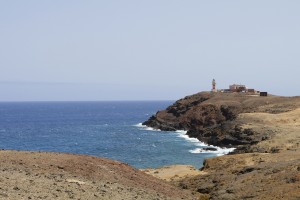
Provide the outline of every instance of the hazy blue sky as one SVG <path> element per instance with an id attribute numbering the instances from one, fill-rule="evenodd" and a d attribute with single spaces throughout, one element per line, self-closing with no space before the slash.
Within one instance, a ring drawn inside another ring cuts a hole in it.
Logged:
<path id="1" fill-rule="evenodd" d="M 300 95 L 300 0 L 257 0 L 237 1 L 164 0 L 134 1 L 128 0 L 90 1 L 64 0 L 1 0 L 0 8 L 0 101 L 49 100 L 150 100 L 175 99 L 204 90 L 211 90 L 211 79 L 216 78 L 218 88 L 227 88 L 230 83 L 241 83 L 253 88 L 281 95 Z"/>

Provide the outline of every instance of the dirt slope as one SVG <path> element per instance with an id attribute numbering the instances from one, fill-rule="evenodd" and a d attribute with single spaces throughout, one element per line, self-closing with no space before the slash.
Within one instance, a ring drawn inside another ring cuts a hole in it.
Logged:
<path id="1" fill-rule="evenodd" d="M 12 200 L 21 199 L 80 199 L 84 200 L 89 199 L 113 199 L 115 200 L 128 199 L 194 199 L 190 192 L 181 190 L 162 181 L 120 162 L 88 156 L 57 153 L 21 152 L 15 151 L 0 151 L 0 199 L 8 199 Z"/>

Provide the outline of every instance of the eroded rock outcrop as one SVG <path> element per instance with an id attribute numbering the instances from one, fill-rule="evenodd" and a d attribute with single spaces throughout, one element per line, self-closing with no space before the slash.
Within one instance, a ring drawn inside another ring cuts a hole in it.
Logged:
<path id="1" fill-rule="evenodd" d="M 299 104 L 299 97 L 284 97 L 272 96 L 264 97 L 254 96 L 238 93 L 218 93 L 202 92 L 184 98 L 177 101 L 166 109 L 158 112 L 143 124 L 154 128 L 166 131 L 183 130 L 188 130 L 187 134 L 191 137 L 197 138 L 201 141 L 205 142 L 209 144 L 224 147 L 238 147 L 237 152 L 248 152 L 254 150 L 248 147 L 270 137 L 272 133 L 264 132 L 258 132 L 255 130 L 248 128 L 243 128 L 243 124 L 250 122 L 238 118 L 239 114 L 244 113 L 264 112 L 269 113 L 279 113 L 289 111 L 295 109 Z M 260 149 L 257 151 L 265 151 L 265 149 Z"/>

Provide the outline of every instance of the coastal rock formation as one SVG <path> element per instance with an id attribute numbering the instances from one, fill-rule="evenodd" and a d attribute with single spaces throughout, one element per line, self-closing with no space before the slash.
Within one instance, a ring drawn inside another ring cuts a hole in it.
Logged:
<path id="1" fill-rule="evenodd" d="M 218 157 L 206 159 L 199 175 L 191 176 L 176 180 L 170 181 L 175 185 L 184 189 L 191 190 L 200 195 L 200 199 L 224 200 L 239 199 L 262 199 L 266 200 L 281 199 L 300 199 L 300 97 L 283 97 L 275 96 L 261 97 L 235 93 L 206 93 L 205 92 L 189 96 L 176 102 L 165 110 L 159 112 L 143 124 L 159 129 L 166 130 L 184 129 L 188 131 L 189 136 L 197 138 L 210 144 L 221 146 L 233 146 L 237 148 L 234 154 Z"/>
<path id="2" fill-rule="evenodd" d="M 58 153 L 22 152 L 17 151 L 0 151 L 0 199 L 6 199 L 10 200 L 23 199 L 81 199 L 125 200 L 138 199 L 142 200 L 147 199 L 194 199 L 190 191 L 183 191 L 165 182 L 131 167 L 128 165 L 117 161 L 89 156 Z"/>
<path id="3" fill-rule="evenodd" d="M 158 112 L 143 124 L 154 128 L 166 131 L 183 130 L 188 130 L 187 134 L 190 136 L 198 139 L 209 144 L 224 147 L 236 147 L 239 149 L 235 152 L 245 152 L 258 151 L 250 148 L 250 146 L 268 138 L 272 136 L 272 132 L 260 132 L 253 129 L 243 127 L 243 124 L 247 123 L 247 118 L 242 119 L 238 118 L 239 114 L 244 113 L 254 113 L 258 112 L 273 113 L 280 113 L 292 110 L 300 106 L 300 97 L 285 97 L 273 96 L 263 97 L 243 94 L 241 93 L 218 93 L 202 92 L 184 98 L 177 101 L 166 109 Z M 263 149 L 259 149 L 259 151 L 266 151 Z"/>
<path id="4" fill-rule="evenodd" d="M 244 124 L 245 127 L 253 129 L 257 131 L 269 131 L 274 133 L 272 137 L 260 142 L 253 146 L 258 149 L 271 149 L 270 153 L 249 153 L 230 155 L 208 159 L 205 161 L 204 166 L 201 171 L 202 175 L 186 178 L 176 183 L 180 187 L 198 192 L 210 199 L 262 199 L 266 200 L 281 199 L 300 199 L 300 107 L 298 109 L 280 114 L 258 113 L 248 113 L 242 114 L 238 117 L 242 119 L 247 118 L 249 123 Z"/>

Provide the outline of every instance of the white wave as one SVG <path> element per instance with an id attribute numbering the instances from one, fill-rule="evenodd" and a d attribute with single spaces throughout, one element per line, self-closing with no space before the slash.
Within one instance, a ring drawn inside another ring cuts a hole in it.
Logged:
<path id="1" fill-rule="evenodd" d="M 192 138 L 187 135 L 187 131 L 181 130 L 176 130 L 178 131 L 174 131 L 178 134 L 178 137 L 183 138 L 189 142 L 195 143 L 196 146 L 208 146 L 208 145 L 200 141 L 196 138 Z"/>
<path id="2" fill-rule="evenodd" d="M 183 130 L 177 130 L 174 132 L 178 135 L 176 136 L 182 138 L 192 143 L 196 146 L 201 147 L 203 148 L 198 148 L 191 150 L 188 151 L 191 153 L 212 153 L 217 155 L 215 156 L 221 156 L 229 153 L 235 150 L 235 148 L 223 148 L 211 145 L 209 145 L 205 143 L 200 141 L 196 138 L 192 138 L 187 135 L 187 131 Z M 156 131 L 162 131 L 159 129 L 155 129 L 141 124 L 143 123 L 139 123 L 133 126 L 139 127 L 141 130 Z M 210 150 L 206 150 L 204 149 L 209 147 L 217 149 L 215 150 L 217 151 Z"/>
<path id="3" fill-rule="evenodd" d="M 202 148 L 197 148 L 193 150 L 189 150 L 190 153 L 203 153 L 204 152 Z"/>
<path id="4" fill-rule="evenodd" d="M 181 134 L 186 134 L 188 132 L 184 130 L 177 130 L 174 132 Z"/>
<path id="5" fill-rule="evenodd" d="M 141 124 L 143 123 L 139 123 L 132 126 L 139 127 L 147 127 L 144 125 Z"/>
<path id="6" fill-rule="evenodd" d="M 191 153 L 212 153 L 218 155 L 216 156 L 221 156 L 229 153 L 233 151 L 234 151 L 235 148 L 223 148 L 210 145 L 210 146 L 207 147 L 215 148 L 216 150 L 217 151 L 209 150 L 205 150 L 205 148 L 197 148 L 193 150 L 188 151 Z"/>
<path id="7" fill-rule="evenodd" d="M 149 127 L 145 125 L 142 125 L 142 123 L 139 123 L 133 126 L 140 128 L 140 130 L 156 131 L 162 131 L 160 129 L 156 129 Z"/>
<path id="8" fill-rule="evenodd" d="M 195 153 L 213 153 L 217 155 L 217 156 L 221 156 L 229 153 L 233 151 L 234 151 L 235 148 L 223 148 L 211 145 L 205 144 L 207 143 L 202 142 L 196 138 L 192 138 L 187 135 L 187 131 L 181 130 L 177 130 L 176 133 L 178 133 L 178 137 L 184 138 L 186 140 L 190 142 L 194 143 L 195 146 L 206 147 L 206 148 L 209 147 L 217 149 L 215 150 L 217 151 L 207 150 L 206 150 L 202 148 L 197 148 L 193 150 L 191 150 L 188 152 Z"/>
<path id="9" fill-rule="evenodd" d="M 153 131 L 162 131 L 159 129 L 155 129 L 150 127 L 146 127 L 145 129 L 144 127 L 144 130 Z"/>
<path id="10" fill-rule="evenodd" d="M 197 144 L 201 142 L 196 138 L 192 138 L 185 134 L 186 135 L 181 134 L 179 135 L 178 136 L 178 137 L 183 138 L 188 141 L 193 143 L 197 143 Z"/>

